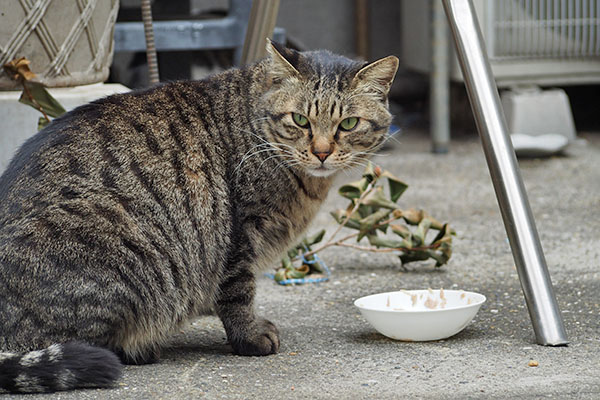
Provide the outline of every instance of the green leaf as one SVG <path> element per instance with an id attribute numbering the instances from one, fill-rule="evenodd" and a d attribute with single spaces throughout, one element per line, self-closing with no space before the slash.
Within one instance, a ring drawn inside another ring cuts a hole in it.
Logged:
<path id="1" fill-rule="evenodd" d="M 435 243 L 444 239 L 447 241 L 451 242 L 452 240 L 451 235 L 453 234 L 453 230 L 450 228 L 449 224 L 444 224 L 434 239 L 432 240 L 431 244 L 435 244 Z"/>
<path id="2" fill-rule="evenodd" d="M 387 178 L 390 192 L 391 201 L 396 202 L 401 196 L 408 187 L 408 185 L 387 171 L 384 171 L 381 176 Z"/>
<path id="3" fill-rule="evenodd" d="M 290 278 L 293 279 L 299 279 L 303 278 L 309 273 L 310 269 L 309 267 L 303 264 L 299 269 L 294 268 L 287 270 L 286 276 Z"/>
<path id="4" fill-rule="evenodd" d="M 347 218 L 347 212 L 346 210 L 342 210 L 340 209 L 330 213 L 336 221 L 340 224 Z M 360 224 L 358 218 L 354 217 L 349 219 L 349 221 L 344 226 L 353 229 L 360 229 Z"/>
<path id="5" fill-rule="evenodd" d="M 447 262 L 449 258 L 443 253 L 438 253 L 432 250 L 428 250 L 427 253 L 431 259 L 432 257 L 436 262 L 435 267 L 439 267 L 447 263 Z"/>
<path id="6" fill-rule="evenodd" d="M 373 235 L 368 235 L 367 237 L 370 244 L 379 248 L 381 247 L 390 248 L 404 248 L 407 243 L 405 241 L 401 241 L 385 238 L 380 237 Z"/>
<path id="7" fill-rule="evenodd" d="M 401 260 L 402 264 L 404 264 L 416 261 L 422 261 L 426 260 L 431 256 L 425 251 L 410 251 L 408 252 L 403 254 L 399 256 L 400 260 Z"/>
<path id="8" fill-rule="evenodd" d="M 293 259 L 298 256 L 299 252 L 297 247 L 296 247 L 288 250 L 287 255 L 290 259 Z"/>
<path id="9" fill-rule="evenodd" d="M 375 181 L 378 177 L 375 171 L 375 168 L 373 164 L 369 161 L 367 166 L 363 174 L 363 177 L 366 178 L 369 183 Z"/>
<path id="10" fill-rule="evenodd" d="M 284 255 L 281 260 L 281 264 L 283 268 L 288 269 L 288 268 L 292 268 L 292 263 L 290 258 L 286 255 Z"/>
<path id="11" fill-rule="evenodd" d="M 346 210 L 341 209 L 337 209 L 337 210 L 330 212 L 330 214 L 335 220 L 338 224 L 341 224 L 344 220 L 346 218 L 347 214 Z"/>
<path id="12" fill-rule="evenodd" d="M 391 212 L 391 210 L 385 209 L 381 209 L 364 218 L 359 221 L 360 225 L 360 234 L 358 240 L 362 239 L 365 235 L 373 231 L 374 227 L 379 224 L 382 220 L 386 219 Z"/>
<path id="13" fill-rule="evenodd" d="M 308 237 L 303 240 L 303 243 L 308 247 L 320 242 L 323 238 L 327 230 L 323 229 L 322 230 L 318 232 L 312 236 Z"/>
<path id="14" fill-rule="evenodd" d="M 440 249 L 440 252 L 445 255 L 447 259 L 450 259 L 452 255 L 452 248 L 450 243 L 442 243 L 442 244 L 439 249 Z"/>
<path id="15" fill-rule="evenodd" d="M 304 259 L 307 261 L 313 261 L 314 259 L 314 255 L 307 255 L 309 256 L 305 256 Z"/>
<path id="16" fill-rule="evenodd" d="M 411 237 L 411 233 L 409 229 L 406 226 L 402 225 L 394 224 L 390 224 L 390 228 L 391 228 L 393 232 L 400 236 L 404 239 L 408 239 Z"/>
<path id="17" fill-rule="evenodd" d="M 286 279 L 286 270 L 285 268 L 281 268 L 277 270 L 274 276 L 274 280 L 277 282 L 279 282 Z"/>
<path id="18" fill-rule="evenodd" d="M 54 117 L 58 117 L 67 112 L 62 106 L 46 89 L 41 83 L 32 81 L 24 81 L 23 84 L 25 89 L 21 95 L 19 101 L 32 107 L 38 110 L 40 108 L 48 115 Z M 34 98 L 32 100 L 29 95 Z"/>
<path id="19" fill-rule="evenodd" d="M 371 206 L 389 208 L 387 209 L 393 210 L 398 208 L 397 204 L 387 199 L 383 191 L 383 187 L 377 187 L 364 197 L 363 202 L 366 205 Z"/>
<path id="20" fill-rule="evenodd" d="M 46 118 L 42 116 L 43 117 L 39 117 L 38 121 L 38 125 L 37 127 L 38 131 L 39 131 L 45 128 L 50 122 Z"/>
<path id="21" fill-rule="evenodd" d="M 323 273 L 324 271 L 319 262 L 315 262 L 310 264 L 309 265 L 311 274 L 312 273 Z"/>
<path id="22" fill-rule="evenodd" d="M 362 178 L 361 180 L 354 182 L 349 183 L 341 186 L 338 191 L 340 195 L 346 198 L 351 199 L 358 199 L 362 194 L 365 190 L 369 183 L 369 182 L 366 178 Z"/>
<path id="23" fill-rule="evenodd" d="M 425 239 L 428 231 L 431 225 L 431 221 L 429 219 L 425 218 L 420 221 L 417 228 L 413 234 L 413 238 L 417 241 L 416 245 L 419 246 L 425 243 Z"/>
<path id="24" fill-rule="evenodd" d="M 376 207 L 368 206 L 364 204 L 361 204 L 358 209 L 358 213 L 357 211 L 358 217 L 356 218 L 360 219 L 364 218 L 372 214 L 378 208 Z"/>

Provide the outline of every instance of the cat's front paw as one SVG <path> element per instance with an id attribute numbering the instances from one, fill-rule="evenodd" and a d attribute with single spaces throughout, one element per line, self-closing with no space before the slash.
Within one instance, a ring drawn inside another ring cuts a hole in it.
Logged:
<path id="1" fill-rule="evenodd" d="M 246 331 L 244 335 L 231 341 L 232 346 L 235 354 L 247 356 L 262 356 L 277 353 L 280 345 L 279 338 L 279 332 L 275 325 L 269 321 L 261 318 L 251 325 Z"/>

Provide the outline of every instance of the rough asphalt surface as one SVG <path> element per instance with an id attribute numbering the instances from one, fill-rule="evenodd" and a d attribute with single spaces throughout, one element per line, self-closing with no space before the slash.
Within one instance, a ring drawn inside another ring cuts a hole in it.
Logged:
<path id="1" fill-rule="evenodd" d="M 570 342 L 567 347 L 541 347 L 536 343 L 480 143 L 476 136 L 454 140 L 449 155 L 431 155 L 427 135 L 405 134 L 374 160 L 411 185 L 401 200 L 401 207 L 421 207 L 440 220 L 450 222 L 458 234 L 454 242 L 454 254 L 448 266 L 435 270 L 429 261 L 402 271 L 396 257 L 389 255 L 365 255 L 344 249 L 330 249 L 320 254 L 333 270 L 330 282 L 284 288 L 263 277 L 259 278 L 258 311 L 279 326 L 282 344 L 279 354 L 260 358 L 233 356 L 218 318 L 203 317 L 175 335 L 158 364 L 128 367 L 114 389 L 29 396 L 25 399 L 190 399 L 400 399 L 539 398 L 600 399 L 600 134 L 579 134 L 583 139 L 569 148 L 564 156 L 519 161 Z M 440 341 L 421 343 L 395 342 L 376 333 L 353 306 L 355 298 L 378 292 L 428 288 L 466 289 L 484 294 L 488 298 L 471 324 L 455 337 Z M 331 233 L 335 226 L 327 211 L 346 205 L 333 189 L 312 229 L 325 225 Z M 348 175 L 342 174 L 337 183 L 358 178 L 360 170 Z M 533 359 L 539 366 L 528 366 Z"/>

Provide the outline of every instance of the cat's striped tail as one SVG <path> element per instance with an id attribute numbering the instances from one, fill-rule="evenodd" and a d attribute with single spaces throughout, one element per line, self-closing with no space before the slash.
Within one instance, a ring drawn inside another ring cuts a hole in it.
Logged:
<path id="1" fill-rule="evenodd" d="M 32 351 L 24 354 L 8 353 L 0 353 L 0 388 L 13 393 L 38 393 L 71 390 L 79 388 L 98 388 L 111 387 L 121 375 L 122 365 L 117 356 L 109 350 L 77 342 L 71 342 L 63 344 L 54 344 L 43 350 Z"/>

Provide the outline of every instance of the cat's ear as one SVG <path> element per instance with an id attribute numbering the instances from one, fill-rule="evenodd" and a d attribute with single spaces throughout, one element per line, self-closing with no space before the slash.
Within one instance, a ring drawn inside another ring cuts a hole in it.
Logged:
<path id="1" fill-rule="evenodd" d="M 300 73 L 297 68 L 298 61 L 300 56 L 298 52 L 292 49 L 289 49 L 280 44 L 267 39 L 267 44 L 266 48 L 271 58 L 271 72 L 274 78 L 277 78 L 281 80 L 294 76 L 299 77 Z"/>
<path id="2" fill-rule="evenodd" d="M 353 80 L 353 86 L 356 87 L 362 86 L 366 87 L 369 91 L 374 90 L 383 94 L 387 95 L 391 86 L 398 68 L 399 62 L 398 58 L 394 56 L 389 56 L 370 63 L 369 63 L 357 72 Z"/>

